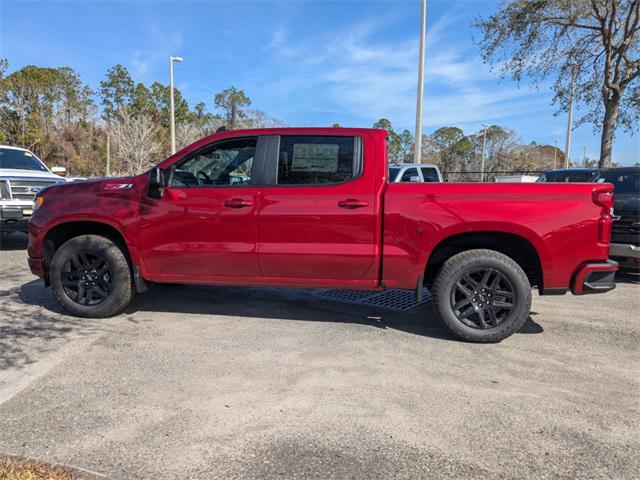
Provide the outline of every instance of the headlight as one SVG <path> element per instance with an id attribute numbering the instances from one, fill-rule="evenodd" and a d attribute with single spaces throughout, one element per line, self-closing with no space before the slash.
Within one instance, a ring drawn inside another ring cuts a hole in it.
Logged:
<path id="1" fill-rule="evenodd" d="M 44 201 L 44 197 L 43 197 L 39 195 L 37 196 L 36 197 L 34 203 L 34 212 L 43 205 Z"/>
<path id="2" fill-rule="evenodd" d="M 10 191 L 9 184 L 7 180 L 0 180 L 0 199 L 10 199 L 11 197 Z"/>

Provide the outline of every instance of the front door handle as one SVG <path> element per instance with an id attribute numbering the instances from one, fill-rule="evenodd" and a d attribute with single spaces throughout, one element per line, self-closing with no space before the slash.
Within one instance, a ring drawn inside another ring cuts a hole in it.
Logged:
<path id="1" fill-rule="evenodd" d="M 369 202 L 365 201 L 361 201 L 356 199 L 348 199 L 341 201 L 338 202 L 338 206 L 341 208 L 348 209 L 353 209 L 365 207 L 369 205 Z"/>
<path id="2" fill-rule="evenodd" d="M 240 198 L 233 198 L 233 199 L 225 201 L 225 206 L 229 208 L 242 208 L 249 207 L 253 206 L 253 202 L 249 200 L 245 200 Z"/>

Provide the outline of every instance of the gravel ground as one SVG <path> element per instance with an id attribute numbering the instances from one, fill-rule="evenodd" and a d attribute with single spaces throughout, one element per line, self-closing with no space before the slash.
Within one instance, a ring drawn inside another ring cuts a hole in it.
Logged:
<path id="1" fill-rule="evenodd" d="M 66 316 L 49 291 L 27 271 L 24 235 L 5 236 L 0 253 L 0 454 L 28 455 L 47 461 L 70 464 L 119 478 L 518 478 L 638 478 L 640 441 L 640 285 L 633 276 L 620 276 L 618 289 L 604 296 L 535 297 L 531 319 L 520 333 L 496 345 L 474 345 L 449 340 L 434 323 L 430 305 L 406 314 L 319 300 L 315 291 L 191 286 L 158 286 L 136 298 L 124 314 L 108 320 L 92 321 Z"/>

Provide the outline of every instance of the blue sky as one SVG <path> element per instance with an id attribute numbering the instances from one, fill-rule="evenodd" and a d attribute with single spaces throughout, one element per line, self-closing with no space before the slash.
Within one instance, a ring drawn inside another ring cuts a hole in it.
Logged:
<path id="1" fill-rule="evenodd" d="M 381 116 L 389 118 L 397 129 L 414 129 L 419 16 L 419 1 L 221 1 L 51 1 L 45 2 L 0 0 L 0 55 L 10 61 L 10 72 L 30 63 L 40 66 L 70 66 L 78 71 L 84 81 L 96 89 L 107 69 L 118 62 L 126 66 L 136 81 L 168 83 L 168 56 L 183 55 L 185 62 L 176 66 L 176 83 L 191 105 L 204 100 L 213 111 L 213 94 L 231 85 L 244 89 L 253 101 L 252 107 L 260 109 L 290 125 L 328 125 L 337 122 L 345 126 L 369 126 Z M 482 123 L 498 124 L 516 130 L 523 141 L 564 145 L 565 113 L 555 117 L 548 86 L 535 90 L 496 77 L 481 61 L 471 24 L 477 16 L 491 13 L 498 3 L 492 0 L 428 1 L 424 132 L 429 133 L 443 125 L 457 125 L 469 133 L 480 130 Z M 640 160 L 640 137 L 618 131 L 613 160 L 630 165 Z M 572 158 L 582 157 L 584 147 L 591 158 L 599 153 L 599 137 L 590 126 L 582 126 L 573 132 Z"/>

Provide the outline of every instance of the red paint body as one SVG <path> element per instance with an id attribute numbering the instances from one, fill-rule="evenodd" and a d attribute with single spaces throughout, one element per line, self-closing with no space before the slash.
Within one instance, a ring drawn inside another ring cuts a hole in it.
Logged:
<path id="1" fill-rule="evenodd" d="M 610 184 L 511 184 L 387 183 L 386 131 L 366 129 L 283 128 L 222 132 L 203 139 L 165 160 L 159 167 L 167 168 L 197 149 L 225 138 L 273 135 L 341 135 L 361 137 L 363 148 L 363 167 L 360 177 L 342 184 L 301 186 L 258 185 L 206 188 L 165 188 L 161 200 L 148 197 L 149 175 L 64 184 L 43 191 L 44 205 L 34 213 L 29 226 L 29 263 L 34 274 L 46 277 L 45 240 L 54 227 L 71 222 L 96 222 L 112 226 L 124 238 L 132 262 L 144 279 L 159 282 L 250 285 L 268 285 L 373 289 L 387 287 L 415 289 L 436 246 L 451 236 L 472 232 L 498 232 L 516 235 L 528 241 L 539 257 L 542 274 L 541 289 L 569 289 L 573 278 L 583 265 L 608 259 L 609 209 L 594 202 L 595 195 L 613 190 Z M 130 184 L 126 189 L 115 185 Z"/>

